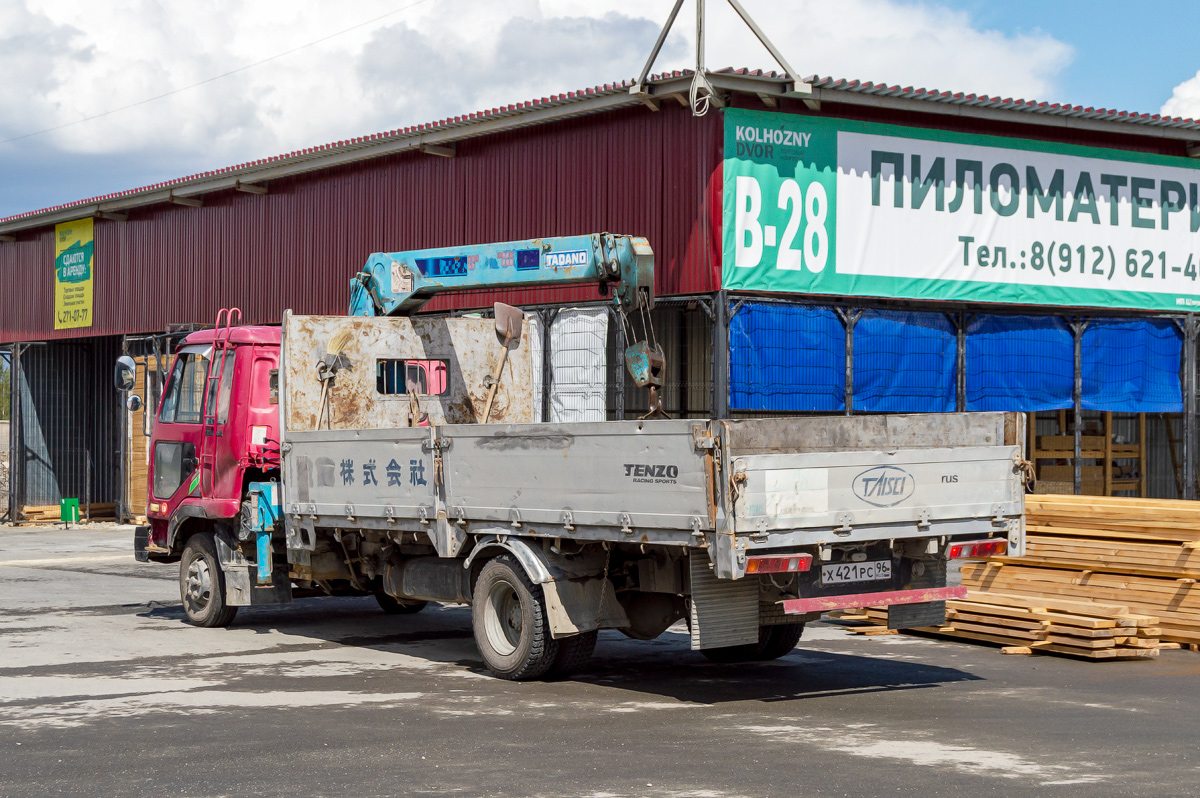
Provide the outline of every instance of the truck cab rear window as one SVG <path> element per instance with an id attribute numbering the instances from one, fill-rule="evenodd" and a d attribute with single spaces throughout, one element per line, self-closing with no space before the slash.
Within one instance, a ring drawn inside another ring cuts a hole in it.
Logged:
<path id="1" fill-rule="evenodd" d="M 448 362 L 444 360 L 423 360 L 381 359 L 377 361 L 377 375 L 376 382 L 377 392 L 382 395 L 407 395 L 412 392 L 421 395 L 437 396 L 445 394 L 448 388 Z"/>

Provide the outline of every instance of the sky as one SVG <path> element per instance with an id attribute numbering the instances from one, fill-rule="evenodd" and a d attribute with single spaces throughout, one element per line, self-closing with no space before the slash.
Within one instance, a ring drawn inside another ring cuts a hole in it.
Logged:
<path id="1" fill-rule="evenodd" d="M 672 0 L 213 0 L 183 3 L 159 0 L 0 0 L 0 218 L 306 147 L 637 76 L 672 5 Z M 1200 50 L 1190 40 L 1200 28 L 1200 2 L 1123 0 L 741 0 L 799 73 L 1200 118 Z M 707 67 L 775 68 L 772 59 L 722 0 L 708 0 Z M 694 66 L 694 0 L 687 1 L 654 71 Z"/>

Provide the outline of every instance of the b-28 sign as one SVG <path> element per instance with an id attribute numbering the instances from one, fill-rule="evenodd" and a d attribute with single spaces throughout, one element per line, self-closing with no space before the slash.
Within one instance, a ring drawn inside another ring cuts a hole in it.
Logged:
<path id="1" fill-rule="evenodd" d="M 1189 311 L 1200 306 L 1200 164 L 1185 158 L 787 114 L 731 109 L 725 112 L 723 287 L 730 289 L 879 297 Z"/>

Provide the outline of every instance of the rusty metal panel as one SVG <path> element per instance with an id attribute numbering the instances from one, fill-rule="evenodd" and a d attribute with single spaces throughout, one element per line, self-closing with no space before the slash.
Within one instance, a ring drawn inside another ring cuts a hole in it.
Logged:
<path id="1" fill-rule="evenodd" d="M 378 360 L 446 361 L 449 384 L 444 394 L 418 396 L 420 410 L 432 425 L 480 423 L 488 394 L 484 379 L 491 376 L 503 350 L 492 319 L 464 318 L 383 318 L 289 315 L 284 324 L 284 393 L 287 431 L 310 431 L 318 429 L 322 392 L 317 366 L 329 350 L 331 341 L 340 333 L 349 333 L 349 338 L 341 352 L 342 364 L 328 393 L 327 429 L 391 429 L 408 427 L 411 412 L 410 399 L 406 394 L 382 394 L 377 390 Z M 489 420 L 498 423 L 529 423 L 534 421 L 533 359 L 527 343 L 529 324 L 525 322 L 519 344 L 509 350 Z"/>

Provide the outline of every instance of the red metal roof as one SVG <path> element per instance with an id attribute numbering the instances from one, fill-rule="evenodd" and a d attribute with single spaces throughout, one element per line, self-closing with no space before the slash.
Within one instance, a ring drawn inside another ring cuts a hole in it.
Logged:
<path id="1" fill-rule="evenodd" d="M 461 130 L 464 136 L 472 135 L 470 129 L 486 122 L 517 117 L 552 108 L 560 108 L 600 97 L 630 97 L 629 104 L 640 102 L 629 95 L 632 81 L 610 83 L 447 118 L 440 120 L 328 143 L 148 185 L 0 218 L 0 225 L 65 210 L 104 203 L 173 188 L 187 188 L 221 176 L 241 176 L 253 183 L 256 174 L 265 168 L 283 165 L 300 165 L 334 153 L 363 152 L 363 157 L 372 157 L 369 150 L 381 144 L 431 133 Z M 1019 122 L 1021 114 L 1104 121 L 1145 128 L 1166 128 L 1184 131 L 1200 131 L 1200 123 L 1190 119 L 1083 106 L 923 88 L 813 75 L 803 81 L 818 90 L 857 95 L 867 95 L 973 108 L 995 109 L 1015 113 L 1012 121 Z M 757 79 L 778 84 L 792 82 L 785 74 L 772 71 L 725 68 L 713 75 Z M 651 76 L 650 85 L 692 76 L 692 70 L 678 70 Z"/>

